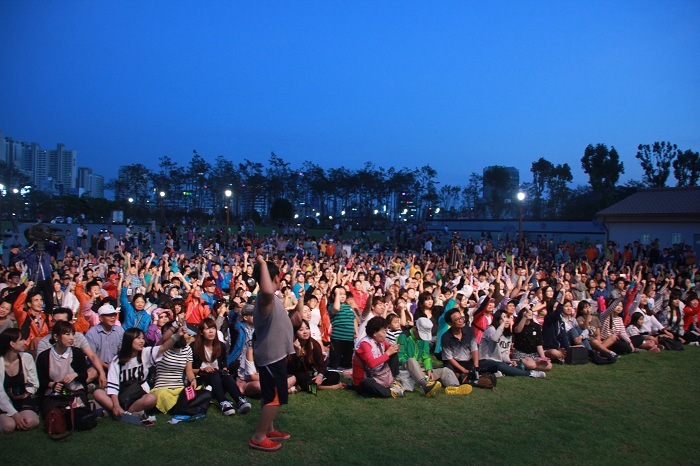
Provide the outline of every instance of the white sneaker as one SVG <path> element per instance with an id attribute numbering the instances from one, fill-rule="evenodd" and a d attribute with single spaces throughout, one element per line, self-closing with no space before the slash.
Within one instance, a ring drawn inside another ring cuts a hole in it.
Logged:
<path id="1" fill-rule="evenodd" d="M 530 372 L 530 377 L 537 378 L 546 378 L 546 373 L 542 371 L 533 370 L 531 371 Z"/>
<path id="2" fill-rule="evenodd" d="M 236 411 L 231 402 L 227 401 L 225 401 L 220 403 L 220 408 L 222 412 L 225 416 L 230 416 L 236 413 Z"/>
<path id="3" fill-rule="evenodd" d="M 495 375 L 496 378 L 500 378 L 504 377 L 504 374 L 500 371 L 496 371 L 494 375 Z"/>

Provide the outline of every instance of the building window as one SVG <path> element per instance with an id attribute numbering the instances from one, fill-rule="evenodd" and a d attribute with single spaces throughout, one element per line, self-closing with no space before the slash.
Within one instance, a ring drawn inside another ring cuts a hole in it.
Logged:
<path id="1" fill-rule="evenodd" d="M 672 245 L 673 244 L 678 244 L 682 243 L 682 234 L 680 233 L 672 233 L 671 238 Z"/>
<path id="2" fill-rule="evenodd" d="M 641 235 L 640 240 L 641 244 L 646 245 L 650 244 L 650 235 L 647 233 Z"/>

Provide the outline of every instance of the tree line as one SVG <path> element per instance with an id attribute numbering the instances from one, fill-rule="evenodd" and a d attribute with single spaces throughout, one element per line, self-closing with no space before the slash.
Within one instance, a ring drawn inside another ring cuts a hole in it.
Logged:
<path id="1" fill-rule="evenodd" d="M 579 162 L 589 179 L 588 185 L 571 187 L 572 177 L 569 163 L 555 164 L 543 157 L 531 164 L 532 181 L 513 186 L 507 167 L 495 166 L 481 174 L 472 171 L 465 185 L 440 185 L 437 171 L 429 165 L 417 168 L 380 167 L 371 162 L 356 170 L 345 167 L 325 168 L 314 162 L 306 161 L 299 167 L 295 167 L 273 152 L 265 164 L 247 159 L 237 163 L 218 155 L 211 164 L 195 150 L 188 164 L 183 166 L 168 156 L 160 157 L 157 170 L 152 170 L 141 164 L 123 166 L 121 177 L 108 181 L 107 188 L 113 189 L 117 200 L 131 197 L 140 203 L 156 199 L 155 192 L 165 191 L 168 207 L 191 212 L 206 209 L 218 214 L 229 201 L 233 214 L 248 215 L 252 212 L 265 217 L 276 199 L 287 199 L 303 215 L 317 215 L 323 219 L 346 211 L 346 218 L 362 219 L 383 218 L 390 222 L 406 218 L 417 221 L 439 218 L 513 218 L 520 206 L 516 200 L 518 189 L 527 193 L 524 206 L 525 217 L 535 219 L 591 219 L 596 212 L 642 188 L 666 186 L 672 172 L 678 186 L 696 186 L 700 177 L 700 155 L 692 150 L 682 151 L 669 142 L 656 142 L 652 144 L 640 144 L 636 155 L 644 174 L 642 180 L 632 180 L 620 186 L 619 180 L 625 169 L 616 148 L 601 143 L 587 146 Z M 228 200 L 224 193 L 229 189 L 233 195 Z"/>
<path id="2" fill-rule="evenodd" d="M 214 215 L 220 219 L 225 215 L 225 207 L 230 207 L 233 217 L 267 217 L 277 199 L 285 199 L 293 205 L 292 211 L 304 216 L 316 216 L 322 221 L 345 212 L 345 218 L 372 224 L 402 220 L 419 221 L 430 219 L 473 218 L 514 218 L 521 206 L 516 199 L 517 190 L 525 191 L 524 216 L 531 219 L 590 219 L 600 210 L 642 188 L 667 186 L 673 174 L 676 186 L 697 186 L 700 179 L 700 155 L 692 150 L 681 150 L 674 144 L 663 141 L 639 145 L 636 157 L 643 171 L 643 178 L 620 185 L 619 180 L 625 168 L 616 149 L 601 143 L 587 145 L 580 160 L 582 169 L 588 176 L 588 185 L 572 187 L 571 168 L 568 163 L 556 164 L 542 157 L 531 163 L 532 181 L 513 184 L 508 167 L 494 166 L 480 174 L 476 172 L 465 175 L 466 183 L 462 185 L 440 184 L 437 171 L 428 164 L 417 168 L 380 167 L 368 161 L 359 170 L 342 167 L 326 168 L 308 160 L 296 168 L 273 152 L 265 163 L 245 159 L 237 163 L 220 155 L 210 162 L 195 150 L 187 165 L 182 165 L 168 156 L 161 157 L 156 170 L 139 163 L 120 167 L 120 177 L 108 181 L 105 187 L 115 192 L 115 203 L 100 203 L 98 218 L 108 215 L 109 209 L 122 209 L 147 216 L 162 202 L 168 216 L 184 213 L 192 217 Z M 11 190 L 4 191 L 4 212 L 24 210 L 27 215 L 68 215 L 59 208 L 71 202 L 52 202 L 49 195 L 33 189 L 28 199 L 14 199 Z M 12 165 L 0 162 L 0 183 L 7 187 L 30 185 L 29 177 Z M 82 199 L 81 205 L 86 209 L 92 200 Z M 291 209 L 277 209 L 271 213 L 279 211 L 289 213 Z"/>

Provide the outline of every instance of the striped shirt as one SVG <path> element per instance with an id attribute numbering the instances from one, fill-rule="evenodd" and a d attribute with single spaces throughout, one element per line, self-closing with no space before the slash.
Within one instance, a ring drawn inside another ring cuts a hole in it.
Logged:
<path id="1" fill-rule="evenodd" d="M 349 341 L 354 341 L 354 329 L 355 313 L 349 305 L 345 303 L 341 304 L 338 312 L 334 314 L 330 313 L 330 319 L 332 327 L 332 334 L 331 338 L 334 340 Z"/>
<path id="2" fill-rule="evenodd" d="M 625 328 L 622 317 L 616 316 L 614 317 L 610 315 L 603 319 L 601 325 L 601 339 L 605 340 L 613 334 L 626 341 L 630 343 L 630 338 Z M 612 330 L 610 327 L 610 319 L 612 319 Z"/>
<path id="3" fill-rule="evenodd" d="M 184 373 L 187 363 L 193 363 L 193 353 L 191 347 L 187 346 L 178 351 L 172 349 L 166 352 L 156 366 L 156 379 L 155 388 L 169 388 L 174 389 L 184 387 Z"/>

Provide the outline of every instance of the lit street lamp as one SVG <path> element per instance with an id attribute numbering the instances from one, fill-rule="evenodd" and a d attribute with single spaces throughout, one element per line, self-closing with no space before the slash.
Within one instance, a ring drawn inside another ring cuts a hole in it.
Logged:
<path id="1" fill-rule="evenodd" d="M 521 257 L 523 254 L 523 249 L 522 251 L 523 243 L 522 233 L 523 211 L 523 204 L 526 196 L 524 192 L 520 191 L 517 195 L 517 198 L 520 204 L 519 213 L 519 224 L 518 247 L 518 253 Z"/>
<path id="2" fill-rule="evenodd" d="M 165 193 L 164 191 L 160 191 L 159 194 L 160 198 L 161 214 L 161 222 L 164 226 L 165 223 L 164 206 L 164 201 Z"/>
<path id="3" fill-rule="evenodd" d="M 128 224 L 132 223 L 133 211 L 133 204 L 134 200 L 133 197 L 129 197 L 128 199 L 129 207 L 129 211 L 128 213 L 129 217 Z"/>
<path id="4" fill-rule="evenodd" d="M 229 233 L 230 217 L 230 198 L 232 194 L 232 192 L 230 189 L 226 189 L 224 195 L 225 193 L 227 203 L 226 208 L 226 237 L 228 238 Z"/>

